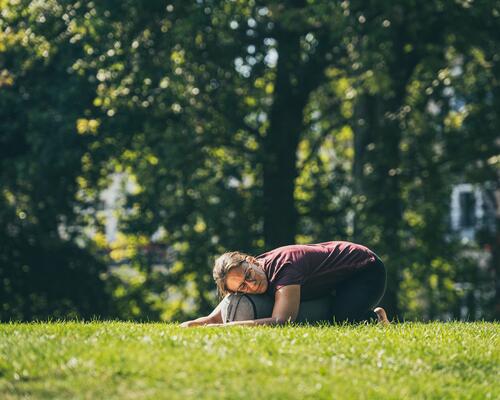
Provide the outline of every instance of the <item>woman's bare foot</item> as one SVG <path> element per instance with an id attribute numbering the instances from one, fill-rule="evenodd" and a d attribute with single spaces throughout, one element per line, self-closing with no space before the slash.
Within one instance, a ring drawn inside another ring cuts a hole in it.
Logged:
<path id="1" fill-rule="evenodd" d="M 378 322 L 383 325 L 389 325 L 390 323 L 390 322 L 387 317 L 386 311 L 381 307 L 378 307 L 373 310 L 377 315 L 378 317 Z"/>

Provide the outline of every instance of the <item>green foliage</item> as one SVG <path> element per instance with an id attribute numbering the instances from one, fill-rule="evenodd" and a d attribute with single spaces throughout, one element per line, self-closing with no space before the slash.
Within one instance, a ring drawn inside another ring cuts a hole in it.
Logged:
<path id="1" fill-rule="evenodd" d="M 499 99 L 498 2 L 383 3 L 314 1 L 303 2 L 145 1 L 52 2 L 0 1 L 0 223 L 0 289 L 7 294 L 2 319 L 109 312 L 126 319 L 176 319 L 210 310 L 216 298 L 210 272 L 214 255 L 236 249 L 255 254 L 287 241 L 310 242 L 348 239 L 366 244 L 381 256 L 389 269 L 389 287 L 384 303 L 393 314 L 409 317 L 442 318 L 462 316 L 462 305 L 477 317 L 493 318 L 492 296 L 473 302 L 473 292 L 492 293 L 497 255 L 494 251 L 487 273 L 474 273 L 477 264 L 450 233 L 449 214 L 451 185 L 465 181 L 497 187 L 499 162 L 497 140 Z M 114 308 L 89 304 L 80 309 L 78 300 L 67 301 L 73 306 L 37 308 L 38 297 L 50 298 L 58 285 L 77 287 L 84 282 L 100 291 L 91 299 L 113 297 Z M 109 244 L 104 236 L 108 216 L 101 194 L 119 176 L 124 196 L 113 212 L 118 216 L 120 235 Z M 85 277 L 54 281 L 54 286 L 23 285 L 53 258 L 62 274 L 70 268 L 86 270 Z M 478 245 L 494 247 L 494 231 L 484 230 Z"/>
<path id="2" fill-rule="evenodd" d="M 0 20 L 0 69 L 3 77 L 0 84 L 0 285 L 1 304 L 0 319 L 28 319 L 75 315 L 90 317 L 95 314 L 109 315 L 109 304 L 98 274 L 106 267 L 82 247 L 85 243 L 75 195 L 78 189 L 76 178 L 80 175 L 82 157 L 91 145 L 92 139 L 76 134 L 75 124 L 96 88 L 71 72 L 71 66 L 82 48 L 70 40 L 64 19 L 64 7 L 56 1 L 42 3 L 12 2 L 2 2 L 2 16 Z"/>

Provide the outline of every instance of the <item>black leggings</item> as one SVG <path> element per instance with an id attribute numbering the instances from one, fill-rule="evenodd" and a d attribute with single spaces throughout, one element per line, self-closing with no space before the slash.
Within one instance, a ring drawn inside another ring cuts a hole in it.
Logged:
<path id="1" fill-rule="evenodd" d="M 332 311 L 333 319 L 337 322 L 342 322 L 346 321 L 353 322 L 372 321 L 377 320 L 377 315 L 373 312 L 373 308 L 377 306 L 385 291 L 386 285 L 386 272 L 384 264 L 377 258 L 372 264 L 357 272 L 346 280 L 338 284 L 335 288 L 335 293 L 333 298 Z"/>

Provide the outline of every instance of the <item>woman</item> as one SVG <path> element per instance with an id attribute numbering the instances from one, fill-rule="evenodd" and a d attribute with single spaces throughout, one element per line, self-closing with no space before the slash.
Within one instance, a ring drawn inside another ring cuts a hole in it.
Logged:
<path id="1" fill-rule="evenodd" d="M 265 294 L 273 295 L 275 300 L 272 317 L 245 321 L 236 321 L 222 324 L 221 302 L 210 315 L 186 322 L 180 325 L 186 327 L 202 325 L 218 326 L 235 325 L 253 326 L 262 325 L 276 325 L 294 321 L 298 313 L 300 301 L 319 298 L 334 292 L 332 319 L 338 322 L 346 321 L 355 322 L 374 320 L 384 324 L 389 324 L 384 308 L 374 308 L 384 294 L 386 282 L 386 272 L 382 261 L 369 249 L 360 245 L 343 241 L 334 241 L 316 244 L 283 246 L 265 253 L 255 258 L 240 252 L 225 253 L 216 260 L 213 273 L 220 296 L 224 296 L 232 293 Z"/>

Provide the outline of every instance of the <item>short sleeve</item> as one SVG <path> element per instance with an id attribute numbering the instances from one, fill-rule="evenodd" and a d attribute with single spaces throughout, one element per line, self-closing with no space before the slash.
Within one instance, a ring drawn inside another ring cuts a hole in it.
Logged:
<path id="1" fill-rule="evenodd" d="M 297 264 L 289 262 L 286 262 L 281 268 L 272 285 L 275 291 L 285 286 L 298 284 L 302 286 L 304 279 L 303 273 Z"/>

